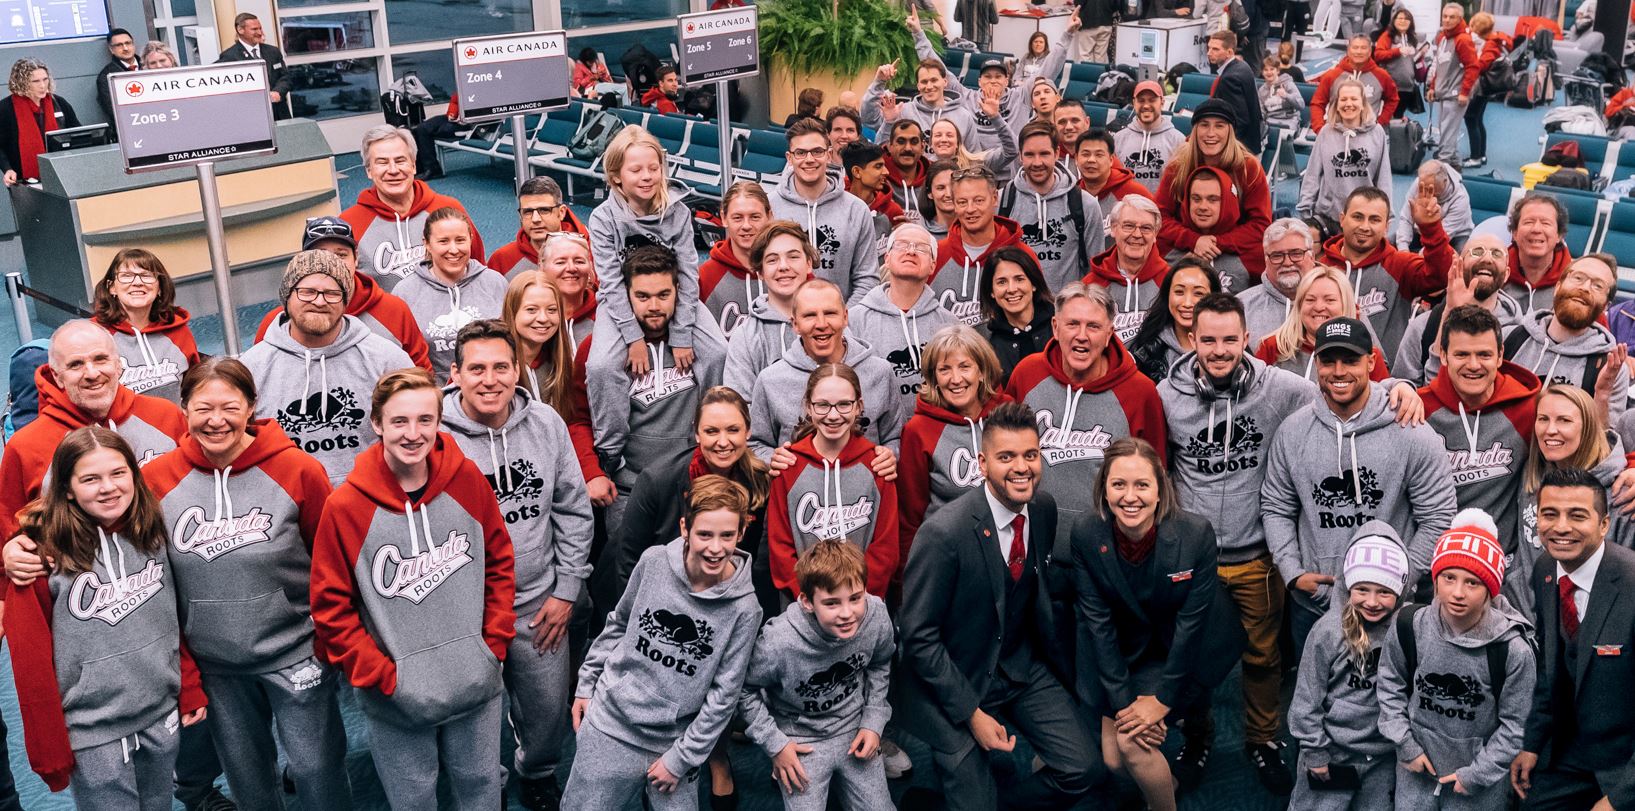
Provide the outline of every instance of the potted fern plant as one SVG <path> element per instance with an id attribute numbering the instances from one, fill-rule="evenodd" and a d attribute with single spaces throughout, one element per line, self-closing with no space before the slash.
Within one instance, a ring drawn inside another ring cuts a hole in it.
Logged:
<path id="1" fill-rule="evenodd" d="M 913 37 L 906 25 L 906 12 L 898 0 L 768 0 L 759 4 L 759 30 L 762 64 L 766 68 L 772 121 L 780 122 L 795 109 L 796 96 L 803 87 L 815 87 L 825 92 L 825 106 L 834 105 L 845 90 L 863 93 L 880 65 L 900 59 L 905 67 L 917 63 Z M 936 33 L 927 31 L 934 45 L 940 49 L 941 43 Z"/>

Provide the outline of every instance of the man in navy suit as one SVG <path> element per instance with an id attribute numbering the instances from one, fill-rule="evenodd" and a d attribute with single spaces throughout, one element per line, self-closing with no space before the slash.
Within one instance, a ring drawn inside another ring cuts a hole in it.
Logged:
<path id="1" fill-rule="evenodd" d="M 125 28 L 112 28 L 105 39 L 110 58 L 109 62 L 101 69 L 96 78 L 96 93 L 98 105 L 110 123 L 109 132 L 113 134 L 113 112 L 110 87 L 108 77 L 117 72 L 139 71 L 140 67 L 136 54 L 136 49 L 132 35 Z"/>
<path id="2" fill-rule="evenodd" d="M 267 64 L 269 97 L 276 120 L 291 118 L 291 107 L 288 97 L 291 86 L 284 54 L 277 46 L 265 42 L 265 34 L 258 18 L 251 13 L 240 13 L 235 19 L 234 24 L 238 40 L 219 55 L 218 62 L 247 61 L 259 58 Z"/>
<path id="3" fill-rule="evenodd" d="M 1042 471 L 1036 418 L 1024 403 L 1006 403 L 985 419 L 978 461 L 986 482 L 928 517 L 917 534 L 907 562 L 899 616 L 902 653 L 895 705 L 904 728 L 930 745 L 944 789 L 944 807 L 951 809 L 993 809 L 1000 806 L 998 788 L 988 766 L 988 752 L 1011 753 L 1016 743 L 1006 724 L 1024 735 L 1044 766 L 1004 792 L 1006 808 L 1068 808 L 1100 780 L 1104 768 L 1092 737 L 1067 687 L 1069 670 L 1060 654 L 1046 570 L 1057 528 L 1054 499 L 1037 489 Z"/>
<path id="4" fill-rule="evenodd" d="M 1574 468 L 1546 472 L 1538 492 L 1538 533 L 1547 557 L 1534 569 L 1540 673 L 1524 735 L 1523 750 L 1511 764 L 1511 781 L 1527 808 L 1542 811 L 1610 811 L 1635 807 L 1635 703 L 1629 700 L 1635 677 L 1635 552 L 1605 541 L 1609 525 L 1606 490 L 1590 472 Z"/>

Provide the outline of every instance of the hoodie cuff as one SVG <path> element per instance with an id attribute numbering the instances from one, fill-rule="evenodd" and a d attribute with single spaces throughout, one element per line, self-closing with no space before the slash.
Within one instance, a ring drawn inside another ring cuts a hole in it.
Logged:
<path id="1" fill-rule="evenodd" d="M 762 746 L 763 750 L 770 758 L 774 757 L 784 749 L 791 741 L 782 731 L 777 729 L 775 725 L 772 734 L 763 742 Z"/>
<path id="2" fill-rule="evenodd" d="M 1305 769 L 1325 768 L 1333 762 L 1331 754 L 1325 747 L 1316 747 L 1308 749 L 1302 749 L 1298 759 L 1298 766 Z"/>
<path id="3" fill-rule="evenodd" d="M 583 578 L 567 576 L 557 572 L 556 581 L 552 596 L 570 603 L 576 603 L 583 590 Z"/>
<path id="4" fill-rule="evenodd" d="M 693 767 L 684 764 L 674 745 L 661 756 L 660 760 L 671 775 L 679 780 L 684 778 L 688 770 Z"/>
<path id="5" fill-rule="evenodd" d="M 1277 567 L 1286 587 L 1292 587 L 1295 581 L 1302 575 L 1308 573 L 1302 564 L 1296 563 L 1292 565 L 1286 564 L 1278 564 Z"/>
<path id="6" fill-rule="evenodd" d="M 1424 750 L 1410 734 L 1409 738 L 1398 744 L 1398 760 L 1405 764 L 1411 762 L 1420 756 L 1425 754 Z"/>
<path id="7" fill-rule="evenodd" d="M 861 717 L 860 728 L 868 730 L 882 736 L 884 728 L 889 721 L 891 714 L 890 708 L 886 707 L 875 710 L 865 709 Z"/>

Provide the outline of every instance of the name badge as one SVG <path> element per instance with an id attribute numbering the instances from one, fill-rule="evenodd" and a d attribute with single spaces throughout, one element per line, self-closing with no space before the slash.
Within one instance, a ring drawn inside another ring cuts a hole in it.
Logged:
<path id="1" fill-rule="evenodd" d="M 1173 583 L 1177 583 L 1187 581 L 1192 579 L 1193 573 L 1192 569 L 1182 571 L 1168 574 L 1169 580 Z"/>
<path id="2" fill-rule="evenodd" d="M 1609 657 L 1621 656 L 1623 646 L 1621 645 L 1595 645 L 1594 648 L 1596 656 Z"/>

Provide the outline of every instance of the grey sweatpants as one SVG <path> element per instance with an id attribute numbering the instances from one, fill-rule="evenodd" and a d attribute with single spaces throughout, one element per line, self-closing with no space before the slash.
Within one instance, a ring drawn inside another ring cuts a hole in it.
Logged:
<path id="1" fill-rule="evenodd" d="M 565 809 L 623 809 L 634 799 L 644 794 L 650 811 L 695 811 L 699 808 L 698 768 L 679 776 L 679 784 L 672 793 L 662 793 L 652 787 L 646 777 L 647 769 L 664 753 L 640 749 L 615 740 L 589 723 L 582 723 L 576 737 L 576 752 L 569 780 L 564 790 L 561 806 Z"/>
<path id="2" fill-rule="evenodd" d="M 860 760 L 847 754 L 855 733 L 817 741 L 802 742 L 812 747 L 812 752 L 799 757 L 810 783 L 804 792 L 783 795 L 785 811 L 824 811 L 828 806 L 827 799 L 831 791 L 839 793 L 840 807 L 849 811 L 869 811 L 893 807 L 885 774 L 883 760 L 878 754 L 867 760 Z"/>
<path id="3" fill-rule="evenodd" d="M 559 767 L 563 742 L 568 732 L 572 699 L 570 688 L 571 667 L 568 640 L 565 633 L 557 652 L 537 652 L 532 644 L 537 629 L 530 628 L 529 623 L 542 605 L 542 600 L 518 609 L 515 626 L 516 634 L 508 649 L 503 669 L 503 677 L 510 704 L 509 713 L 517 744 L 512 769 L 520 779 L 540 779 L 552 776 Z"/>
<path id="4" fill-rule="evenodd" d="M 1457 794 L 1450 786 L 1443 786 L 1440 795 L 1436 793 L 1437 779 L 1430 775 L 1410 772 L 1400 763 L 1393 766 L 1396 772 L 1396 783 L 1394 795 L 1393 811 L 1490 811 L 1507 808 L 1507 798 L 1512 791 L 1507 778 L 1485 787 L 1478 788 L 1470 787 L 1473 793 L 1468 795 Z"/>
<path id="5" fill-rule="evenodd" d="M 311 657 L 281 670 L 255 675 L 202 674 L 216 746 L 237 806 L 244 811 L 280 811 L 284 808 L 277 764 L 278 747 L 271 731 L 275 723 L 303 809 L 343 811 L 351 807 L 351 791 L 345 767 L 346 741 L 337 699 L 338 681 L 336 673 Z"/>
<path id="6" fill-rule="evenodd" d="M 1468 105 L 1458 103 L 1457 98 L 1443 100 L 1439 99 L 1435 103 L 1438 132 L 1438 146 L 1436 158 L 1454 167 L 1459 166 L 1459 137 L 1463 130 L 1465 109 Z"/>
<path id="7" fill-rule="evenodd" d="M 455 809 L 490 811 L 499 805 L 503 781 L 503 768 L 500 763 L 500 732 L 503 696 L 497 695 L 487 703 L 465 715 L 432 728 L 403 728 L 366 714 L 373 761 L 389 805 L 394 811 L 417 811 L 437 808 L 437 783 L 440 770 L 447 775 Z"/>
<path id="8" fill-rule="evenodd" d="M 168 811 L 172 808 L 173 776 L 179 745 L 180 712 L 172 711 L 160 720 L 135 734 L 98 746 L 74 751 L 75 767 L 70 777 L 70 786 L 76 807 L 82 811 Z"/>
<path id="9" fill-rule="evenodd" d="M 1396 767 L 1392 756 L 1379 756 L 1366 761 L 1346 764 L 1358 769 L 1362 786 L 1357 791 L 1312 791 L 1308 784 L 1310 779 L 1305 768 L 1301 768 L 1288 807 L 1305 811 L 1378 811 L 1392 807 L 1395 783 Z"/>

